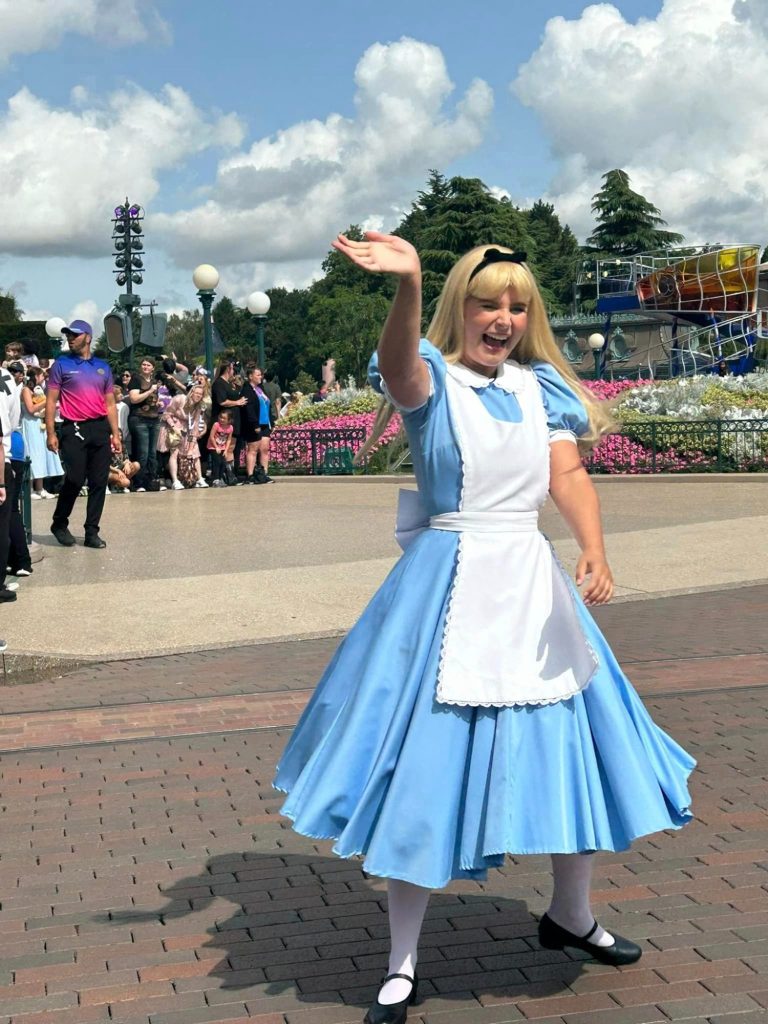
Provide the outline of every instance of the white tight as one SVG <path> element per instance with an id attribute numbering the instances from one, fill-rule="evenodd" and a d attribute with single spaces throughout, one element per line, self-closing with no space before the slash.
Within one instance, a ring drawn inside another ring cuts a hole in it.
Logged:
<path id="1" fill-rule="evenodd" d="M 590 889 L 593 866 L 593 856 L 578 854 L 556 854 L 551 857 L 554 882 L 552 899 L 548 913 L 555 922 L 578 936 L 586 935 L 595 923 L 590 906 Z M 419 938 L 431 890 L 391 878 L 388 882 L 388 908 L 391 942 L 388 974 L 399 973 L 413 977 L 416 968 Z M 399 1003 L 411 993 L 410 983 L 395 978 L 384 986 L 377 997 L 382 1004 Z M 598 945 L 612 945 L 614 938 L 599 927 L 589 940 Z"/>

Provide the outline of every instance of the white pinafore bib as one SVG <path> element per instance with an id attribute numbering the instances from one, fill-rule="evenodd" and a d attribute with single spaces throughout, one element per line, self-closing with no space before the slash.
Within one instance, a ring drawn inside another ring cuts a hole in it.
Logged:
<path id="1" fill-rule="evenodd" d="M 417 492 L 403 492 L 398 517 L 398 538 L 410 540 L 425 527 L 460 533 L 456 570 L 449 599 L 440 660 L 436 698 L 440 703 L 475 706 L 503 706 L 549 704 L 567 699 L 587 686 L 598 663 L 579 625 L 573 597 L 548 541 L 538 530 L 538 510 L 546 499 L 549 482 L 549 431 L 538 383 L 531 368 L 508 362 L 501 367 L 494 384 L 516 395 L 522 411 L 521 423 L 499 421 L 486 408 L 476 390 L 490 385 L 489 380 L 460 364 L 447 366 L 446 388 L 451 418 L 462 459 L 463 485 L 459 510 L 433 517 L 416 528 Z"/>

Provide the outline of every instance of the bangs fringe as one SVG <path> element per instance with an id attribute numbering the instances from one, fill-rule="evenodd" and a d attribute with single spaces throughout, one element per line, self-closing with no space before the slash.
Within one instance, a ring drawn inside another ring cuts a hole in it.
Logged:
<path id="1" fill-rule="evenodd" d="M 467 289 L 467 297 L 485 300 L 498 298 L 509 288 L 514 289 L 517 300 L 529 303 L 534 286 L 530 272 L 520 265 L 506 262 L 498 262 L 490 265 L 482 269 L 469 283 Z"/>

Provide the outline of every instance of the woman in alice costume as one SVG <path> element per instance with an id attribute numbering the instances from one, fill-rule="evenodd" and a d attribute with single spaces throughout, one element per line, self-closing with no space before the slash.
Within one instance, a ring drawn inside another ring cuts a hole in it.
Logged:
<path id="1" fill-rule="evenodd" d="M 454 879 L 484 880 L 488 868 L 501 866 L 506 854 L 552 854 L 553 900 L 538 925 L 539 942 L 548 949 L 579 948 L 605 964 L 633 963 L 642 953 L 635 943 L 601 929 L 589 909 L 593 851 L 626 849 L 636 837 L 685 824 L 691 818 L 687 780 L 695 761 L 653 723 L 584 605 L 601 605 L 612 597 L 613 581 L 604 550 L 598 498 L 576 446 L 593 444 L 609 427 L 609 416 L 580 386 L 555 344 L 537 286 L 523 255 L 501 248 L 476 247 L 457 262 L 447 279 L 426 340 L 420 340 L 421 280 L 418 254 L 406 240 L 371 232 L 360 243 L 340 235 L 333 245 L 360 268 L 398 277 L 397 293 L 368 373 L 372 384 L 403 416 L 419 489 L 401 493 L 397 533 L 405 552 L 339 648 L 296 727 L 278 767 L 275 786 L 290 795 L 281 810 L 305 836 L 335 840 L 334 852 L 343 857 L 364 856 L 364 871 L 387 879 L 391 950 L 387 975 L 364 1021 L 368 1024 L 402 1024 L 417 993 L 417 944 L 429 894 Z M 538 513 L 549 492 L 581 548 L 574 589 L 537 526 Z"/>

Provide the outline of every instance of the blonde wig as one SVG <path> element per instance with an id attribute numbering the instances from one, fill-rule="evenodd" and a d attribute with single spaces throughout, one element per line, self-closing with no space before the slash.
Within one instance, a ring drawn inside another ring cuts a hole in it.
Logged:
<path id="1" fill-rule="evenodd" d="M 448 363 L 455 363 L 461 360 L 464 340 L 464 311 L 466 299 L 494 300 L 511 287 L 518 301 L 527 304 L 527 330 L 512 352 L 512 358 L 522 364 L 541 361 L 551 364 L 567 382 L 584 406 L 589 422 L 588 430 L 578 441 L 580 450 L 586 452 L 615 427 L 608 404 L 595 399 L 581 383 L 577 375 L 563 356 L 554 338 L 535 278 L 525 263 L 502 261 L 490 263 L 472 276 L 476 268 L 480 265 L 489 246 L 484 244 L 471 250 L 458 260 L 447 277 L 427 334 L 429 341 L 439 349 Z M 372 434 L 359 454 L 361 459 L 382 434 L 394 411 L 394 407 L 385 400 L 379 409 Z M 499 246 L 492 246 L 504 253 L 513 253 L 511 249 Z"/>

